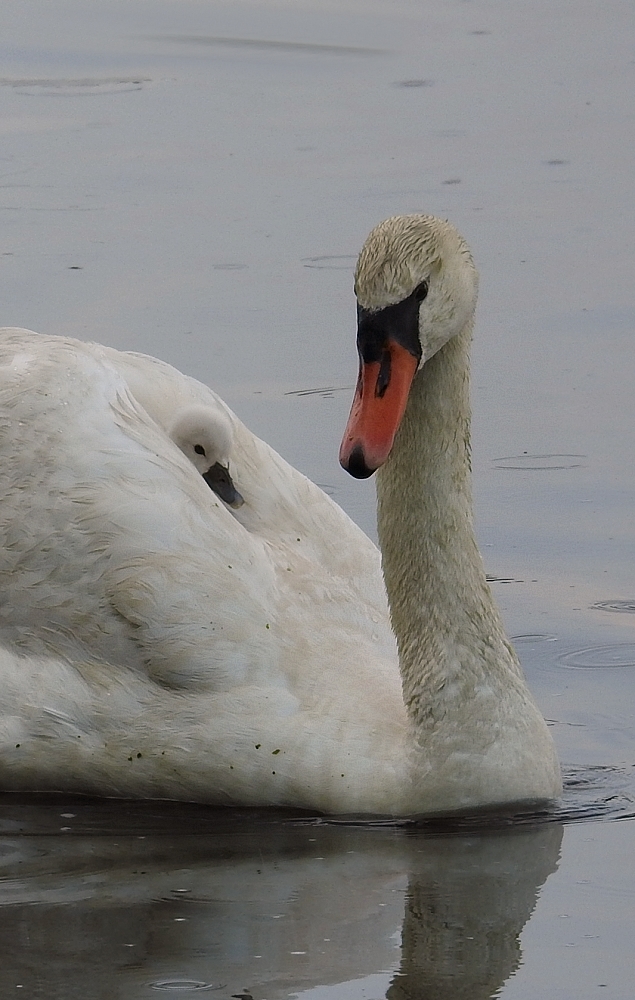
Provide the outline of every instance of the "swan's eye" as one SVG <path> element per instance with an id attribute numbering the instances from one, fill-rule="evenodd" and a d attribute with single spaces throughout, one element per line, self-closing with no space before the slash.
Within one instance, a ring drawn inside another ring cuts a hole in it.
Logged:
<path id="1" fill-rule="evenodd" d="M 413 293 L 414 297 L 418 302 L 422 302 L 426 297 L 428 293 L 428 284 L 425 280 L 416 287 Z"/>
<path id="2" fill-rule="evenodd" d="M 200 444 L 196 444 L 194 448 L 195 453 L 204 456 L 206 455 L 205 449 Z"/>

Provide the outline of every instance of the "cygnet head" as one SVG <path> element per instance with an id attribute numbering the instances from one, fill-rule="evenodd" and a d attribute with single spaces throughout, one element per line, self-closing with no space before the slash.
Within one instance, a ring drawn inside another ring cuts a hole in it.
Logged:
<path id="1" fill-rule="evenodd" d="M 448 222 L 427 215 L 409 215 L 388 218 L 371 231 L 359 255 L 355 277 L 358 318 L 357 344 L 360 361 L 359 377 L 351 412 L 340 450 L 340 464 L 356 478 L 367 478 L 387 459 L 407 404 L 409 391 L 416 373 L 441 347 L 471 324 L 477 299 L 478 277 L 469 248 L 456 229 Z"/>
<path id="2" fill-rule="evenodd" d="M 229 456 L 233 442 L 233 431 L 229 417 L 219 408 L 201 405 L 192 405 L 179 410 L 169 428 L 170 437 L 201 474 L 210 487 L 225 503 L 234 508 L 240 507 L 245 502 L 236 489 L 229 473 Z"/>

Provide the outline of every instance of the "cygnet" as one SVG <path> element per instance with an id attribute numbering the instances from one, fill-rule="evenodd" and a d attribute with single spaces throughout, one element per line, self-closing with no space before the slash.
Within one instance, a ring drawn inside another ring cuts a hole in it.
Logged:
<path id="1" fill-rule="evenodd" d="M 229 472 L 229 456 L 233 440 L 233 431 L 228 416 L 219 409 L 203 405 L 192 405 L 179 410 L 168 430 L 170 437 L 197 469 L 214 492 L 231 508 L 240 508 L 245 500 L 236 489 Z"/>

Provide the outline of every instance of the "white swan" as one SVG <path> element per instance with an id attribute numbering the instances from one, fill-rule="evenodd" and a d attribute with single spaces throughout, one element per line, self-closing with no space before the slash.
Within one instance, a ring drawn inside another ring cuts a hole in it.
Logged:
<path id="1" fill-rule="evenodd" d="M 170 437 L 198 470 L 211 488 L 232 508 L 242 507 L 243 498 L 234 485 L 228 469 L 234 434 L 231 412 L 222 401 L 208 392 L 205 402 L 192 403 L 192 391 L 186 384 L 174 385 L 174 379 L 161 379 L 166 366 L 152 357 L 134 352 L 120 352 L 98 345 L 90 345 L 95 357 L 115 365 L 125 379 L 127 387 L 136 400 Z"/>
<path id="2" fill-rule="evenodd" d="M 243 496 L 236 490 L 229 471 L 229 456 L 233 440 L 233 430 L 228 415 L 218 407 L 191 405 L 179 409 L 174 415 L 168 427 L 168 433 L 174 442 L 198 470 L 211 489 L 232 508 L 239 508 L 244 503 Z"/>
<path id="3" fill-rule="evenodd" d="M 553 743 L 506 639 L 484 575 L 472 528 L 469 480 L 468 354 L 477 281 L 468 248 L 452 226 L 427 216 L 391 218 L 372 231 L 362 251 L 356 277 L 359 312 L 360 379 L 341 459 L 358 476 L 378 468 L 379 530 L 399 658 L 391 635 L 378 551 L 340 508 L 233 418 L 232 459 L 246 504 L 233 514 L 217 501 L 151 410 L 188 405 L 225 407 L 210 390 L 154 359 L 18 330 L 0 331 L 0 540 L 2 544 L 0 631 L 0 787 L 59 788 L 110 795 L 171 797 L 221 803 L 294 806 L 334 813 L 418 814 L 555 798 L 562 787 Z"/>

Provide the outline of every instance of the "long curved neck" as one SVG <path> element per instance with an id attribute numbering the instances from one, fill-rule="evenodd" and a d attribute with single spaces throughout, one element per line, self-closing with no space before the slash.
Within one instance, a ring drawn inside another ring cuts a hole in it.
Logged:
<path id="1" fill-rule="evenodd" d="M 410 392 L 409 401 L 389 459 L 377 473 L 378 531 L 393 628 L 397 639 L 405 703 L 413 721 L 420 727 L 431 727 L 446 714 L 450 702 L 468 702 L 484 685 L 495 690 L 509 685 L 510 672 L 519 677 L 518 662 L 504 635 L 500 617 L 491 595 L 474 535 L 472 514 L 470 448 L 469 359 L 471 325 L 445 345 L 416 375 Z"/>

